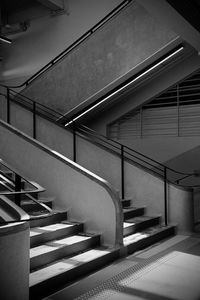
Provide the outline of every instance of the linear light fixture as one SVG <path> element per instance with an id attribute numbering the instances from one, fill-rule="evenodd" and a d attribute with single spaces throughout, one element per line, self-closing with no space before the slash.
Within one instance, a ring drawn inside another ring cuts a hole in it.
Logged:
<path id="1" fill-rule="evenodd" d="M 97 103 L 93 106 L 82 113 L 72 120 L 66 124 L 65 123 L 65 127 L 69 125 L 80 118 L 87 113 L 97 107 L 104 102 L 115 95 L 119 92 L 123 90 L 133 83 L 147 74 L 173 57 L 182 51 L 184 48 L 185 47 L 181 46 L 180 47 L 166 57 L 160 61 L 156 63 L 145 71 L 123 86 L 117 90 L 101 100 L 101 101 Z"/>
<path id="2" fill-rule="evenodd" d="M 10 44 L 12 43 L 12 40 L 9 39 L 5 37 L 0 35 L 0 41 Z"/>

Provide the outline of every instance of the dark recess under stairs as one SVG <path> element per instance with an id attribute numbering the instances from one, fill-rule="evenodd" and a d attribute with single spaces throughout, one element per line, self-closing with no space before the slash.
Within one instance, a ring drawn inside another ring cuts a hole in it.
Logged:
<path id="1" fill-rule="evenodd" d="M 21 206 L 26 210 L 29 211 L 30 215 L 38 215 L 38 219 L 30 222 L 30 299 L 41 299 L 65 287 L 81 277 L 106 265 L 118 258 L 120 254 L 119 249 L 112 249 L 101 246 L 101 239 L 100 235 L 88 233 L 84 232 L 84 224 L 80 223 L 71 222 L 67 220 L 67 212 L 60 212 L 53 210 L 52 213 L 41 219 L 39 215 L 43 212 L 37 211 L 36 205 L 34 213 L 34 205 L 30 206 L 24 199 Z M 152 217 L 144 215 L 145 211 L 144 207 L 130 207 L 131 199 L 122 200 L 124 219 L 124 226 L 123 230 L 124 238 L 124 245 L 128 254 L 138 251 L 162 239 L 166 238 L 175 233 L 175 226 L 169 226 L 166 227 L 161 225 L 161 216 L 156 216 Z M 52 200 L 44 199 L 40 201 L 52 206 Z"/>

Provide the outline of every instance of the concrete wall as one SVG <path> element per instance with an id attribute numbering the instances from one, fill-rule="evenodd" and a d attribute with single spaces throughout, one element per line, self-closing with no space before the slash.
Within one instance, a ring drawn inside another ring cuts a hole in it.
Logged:
<path id="1" fill-rule="evenodd" d="M 23 223 L 19 224 L 15 223 L 15 224 L 0 227 L 0 281 L 1 299 L 6 300 L 16 299 L 17 300 L 29 300 L 29 236 L 29 227 L 28 223 Z"/>
<path id="2" fill-rule="evenodd" d="M 3 60 L 1 64 L 0 81 L 12 85 L 20 84 L 25 80 L 32 75 L 66 48 L 88 30 L 93 26 L 122 1 L 120 0 L 83 0 L 64 0 L 67 11 L 67 14 L 54 17 L 50 17 L 50 11 L 46 8 L 36 1 L 29 9 L 23 10 L 18 10 L 13 14 L 9 16 L 9 22 L 11 23 L 21 22 L 25 20 L 30 20 L 30 26 L 26 32 L 20 33 L 10 36 L 13 41 L 12 45 L 4 44 L 1 45 L 1 49 Z"/>
<path id="3" fill-rule="evenodd" d="M 116 16 L 75 49 L 64 59 L 42 75 L 23 91 L 24 94 L 45 104 L 63 113 L 67 112 L 99 91 L 112 82 L 125 75 L 161 48 L 177 37 L 177 35 L 159 24 L 137 3 L 133 2 Z"/>
<path id="4" fill-rule="evenodd" d="M 138 206 L 144 205 L 147 206 L 147 214 L 161 214 L 163 217 L 164 191 L 163 181 L 159 178 L 147 172 L 126 160 L 125 169 L 125 197 L 129 197 L 132 198 L 132 204 Z M 86 140 L 80 136 L 76 136 L 77 154 L 77 163 L 110 182 L 115 189 L 121 193 L 121 161 L 119 157 L 103 148 Z M 67 130 L 40 117 L 37 117 L 37 137 L 39 141 L 46 144 L 54 150 L 69 158 L 73 159 L 73 138 L 72 133 L 68 132 Z M 193 219 L 192 218 L 193 214 L 191 212 L 193 208 L 192 193 L 188 191 L 180 189 L 170 184 L 168 188 L 170 215 L 170 221 L 175 223 L 179 220 L 179 231 L 190 231 L 192 228 Z M 39 183 L 40 183 L 54 193 L 51 186 L 48 186 L 48 182 L 52 181 L 47 175 L 48 181 L 43 182 L 44 179 L 38 177 Z M 57 166 L 54 172 L 58 178 L 62 178 L 60 171 Z M 32 171 L 32 164 L 28 175 L 29 179 Z M 58 199 L 58 203 L 64 203 L 63 200 Z M 74 185 L 73 180 L 69 182 L 72 186 Z M 38 165 L 42 165 L 42 162 L 38 161 Z M 26 130 L 26 121 L 23 125 Z M 65 194 L 69 195 L 68 188 Z M 22 150 L 22 155 L 27 156 Z M 23 130 L 21 123 L 19 128 Z M 26 153 L 29 153 L 30 151 L 26 149 Z M 24 115 L 24 110 L 20 112 Z M 177 210 L 173 209 L 177 206 Z M 67 178 L 67 184 L 69 181 Z M 88 193 L 90 193 L 88 187 Z M 41 159 L 46 159 L 42 157 Z"/>
<path id="5" fill-rule="evenodd" d="M 120 199 L 117 194 L 108 182 L 94 174 L 74 163 L 65 157 L 51 149 L 31 139 L 26 135 L 1 121 L 0 124 L 0 154 L 2 158 L 15 168 L 21 170 L 22 174 L 44 186 L 47 190 L 49 194 L 56 197 L 55 204 L 57 208 L 68 210 L 69 219 L 85 223 L 85 231 L 100 233 L 102 238 L 103 245 L 118 246 L 122 241 L 122 211 Z M 63 143 L 60 140 L 56 142 Z"/>
<path id="6" fill-rule="evenodd" d="M 199 147 L 200 142 L 199 138 L 197 138 L 198 144 L 197 146 L 192 148 L 187 151 L 186 151 L 183 153 L 182 151 L 181 154 L 176 156 L 171 159 L 170 159 L 165 162 L 168 167 L 174 168 L 183 172 L 193 173 L 193 171 L 198 171 L 200 174 L 200 145 Z M 198 177 L 194 178 L 193 176 L 193 183 L 196 184 L 200 184 L 200 178 Z M 188 179 L 183 182 L 189 182 L 189 179 Z"/>

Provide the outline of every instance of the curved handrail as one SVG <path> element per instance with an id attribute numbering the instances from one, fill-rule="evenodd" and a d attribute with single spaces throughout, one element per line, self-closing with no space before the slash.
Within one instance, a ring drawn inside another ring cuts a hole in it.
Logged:
<path id="1" fill-rule="evenodd" d="M 48 63 L 44 66 L 38 71 L 24 82 L 22 84 L 15 86 L 9 86 L 9 88 L 20 88 L 24 86 L 28 86 L 31 82 L 50 68 L 56 63 L 69 53 L 86 39 L 99 29 L 119 12 L 131 2 L 135 0 L 124 0 L 109 13 L 91 28 L 87 31 L 80 37 L 68 47 Z"/>

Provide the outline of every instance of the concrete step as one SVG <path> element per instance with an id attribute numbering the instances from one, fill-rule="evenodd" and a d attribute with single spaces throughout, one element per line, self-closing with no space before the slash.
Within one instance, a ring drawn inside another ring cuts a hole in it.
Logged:
<path id="1" fill-rule="evenodd" d="M 45 226 L 34 227 L 30 229 L 30 245 L 31 247 L 35 247 L 52 240 L 60 238 L 69 235 L 75 234 L 83 231 L 83 223 L 75 223 L 64 221 L 61 222 Z"/>
<path id="2" fill-rule="evenodd" d="M 127 220 L 123 223 L 123 235 L 126 236 L 135 233 L 140 230 L 157 225 L 160 223 L 161 216 L 157 216 L 153 217 L 149 216 L 140 216 L 132 218 L 131 218 Z"/>
<path id="3" fill-rule="evenodd" d="M 138 216 L 144 215 L 145 209 L 145 207 L 129 207 L 127 208 L 123 208 L 123 210 L 124 220 L 125 220 Z"/>
<path id="4" fill-rule="evenodd" d="M 147 229 L 128 236 L 123 238 L 124 244 L 127 248 L 127 253 L 130 254 L 137 251 L 141 250 L 161 240 L 170 236 L 174 235 L 176 231 L 176 226 L 172 226 L 156 225 L 158 226 L 151 227 Z"/>
<path id="5" fill-rule="evenodd" d="M 87 274 L 102 267 L 111 262 L 117 258 L 119 254 L 119 250 L 113 250 L 101 247 L 96 247 L 98 248 L 90 249 L 82 253 L 69 258 L 65 258 L 57 261 L 45 267 L 30 273 L 30 300 L 37 299 L 41 299 L 48 296 L 53 293 L 57 290 L 64 285 L 70 284 L 82 276 Z"/>
<path id="6" fill-rule="evenodd" d="M 62 221 L 66 221 L 67 219 L 67 212 L 65 211 L 60 212 L 60 211 L 53 210 L 51 213 L 42 212 L 42 211 L 37 214 L 38 215 L 34 214 L 32 216 L 36 219 L 29 221 L 30 225 L 31 228 L 36 227 L 49 225 L 61 222 Z M 31 215 L 30 216 L 31 218 Z"/>
<path id="7" fill-rule="evenodd" d="M 80 253 L 80 252 L 92 247 L 96 247 L 100 245 L 100 235 L 94 235 L 90 236 L 86 235 L 73 235 L 61 239 L 57 239 L 52 241 L 30 249 L 30 267 L 31 271 L 34 269 L 43 267 L 43 266 L 53 262 L 64 257 L 71 256 Z"/>

